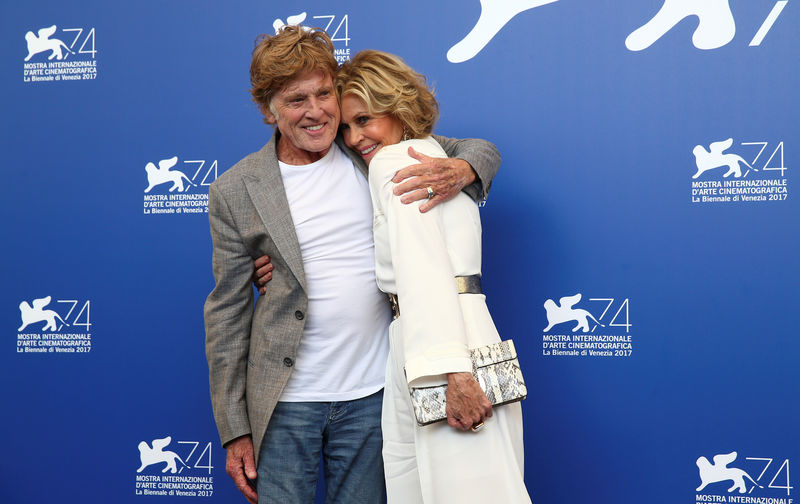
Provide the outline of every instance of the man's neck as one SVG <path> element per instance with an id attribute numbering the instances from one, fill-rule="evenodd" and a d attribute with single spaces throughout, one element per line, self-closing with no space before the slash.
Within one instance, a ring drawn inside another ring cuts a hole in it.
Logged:
<path id="1" fill-rule="evenodd" d="M 277 157 L 280 162 L 290 165 L 301 166 L 310 164 L 320 160 L 329 152 L 330 146 L 323 151 L 317 152 L 312 152 L 298 149 L 282 136 L 279 136 L 277 144 Z"/>

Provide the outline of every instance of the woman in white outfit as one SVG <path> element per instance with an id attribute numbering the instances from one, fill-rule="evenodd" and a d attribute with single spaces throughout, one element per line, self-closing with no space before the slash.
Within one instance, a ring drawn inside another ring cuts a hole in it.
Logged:
<path id="1" fill-rule="evenodd" d="M 421 214 L 417 204 L 403 205 L 393 191 L 392 177 L 398 170 L 417 161 L 409 155 L 409 148 L 431 157 L 445 157 L 445 153 L 430 135 L 438 115 L 438 106 L 423 77 L 410 68 L 398 57 L 377 51 L 363 51 L 342 66 L 335 82 L 342 111 L 341 127 L 346 144 L 359 152 L 369 167 L 369 181 L 374 210 L 374 233 L 377 284 L 383 292 L 396 295 L 399 314 L 390 327 L 390 358 L 388 362 L 382 416 L 384 462 L 389 503 L 530 503 L 523 479 L 523 441 L 520 403 L 503 405 L 493 410 L 471 373 L 469 349 L 501 341 L 481 293 L 459 293 L 456 278 L 480 276 L 481 256 L 481 223 L 476 203 L 464 193 Z M 409 396 L 409 386 L 428 386 L 447 383 L 447 422 L 418 426 Z"/>

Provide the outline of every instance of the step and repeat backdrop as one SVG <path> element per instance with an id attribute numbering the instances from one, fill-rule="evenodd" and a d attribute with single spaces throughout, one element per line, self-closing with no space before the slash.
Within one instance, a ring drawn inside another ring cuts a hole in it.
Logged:
<path id="1" fill-rule="evenodd" d="M 1 5 L 2 134 L 6 189 L 0 203 L 5 239 L 0 309 L 4 455 L 0 460 L 0 502 L 147 503 L 244 502 L 227 475 L 209 401 L 202 307 L 213 284 L 207 210 L 208 186 L 237 160 L 261 147 L 273 133 L 249 98 L 249 61 L 255 38 L 289 23 L 323 27 L 332 36 L 340 62 L 369 47 L 397 53 L 432 82 L 441 104 L 440 135 L 485 138 L 497 144 L 504 161 L 482 213 L 484 228 L 484 286 L 500 333 L 515 340 L 530 393 L 524 404 L 526 481 L 535 503 L 791 503 L 798 499 L 800 354 L 797 308 L 800 291 L 800 218 L 796 153 L 800 147 L 800 0 L 603 0 L 291 1 L 60 2 L 44 0 Z"/>

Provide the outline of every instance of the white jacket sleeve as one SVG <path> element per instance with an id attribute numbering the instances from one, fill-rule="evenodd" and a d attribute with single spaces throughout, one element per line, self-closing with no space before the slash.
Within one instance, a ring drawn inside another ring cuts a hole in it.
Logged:
<path id="1" fill-rule="evenodd" d="M 445 157 L 444 151 L 432 140 L 414 140 L 383 148 L 370 163 L 370 184 L 377 221 L 385 216 L 385 228 L 376 232 L 387 232 L 401 316 L 401 324 L 407 381 L 412 385 L 439 383 L 446 378 L 445 373 L 471 371 L 467 334 L 461 310 L 453 269 L 446 246 L 442 215 L 443 204 L 424 214 L 419 212 L 419 203 L 404 205 L 393 193 L 394 184 L 391 179 L 397 170 L 417 162 L 407 154 L 408 145 L 429 156 Z"/>

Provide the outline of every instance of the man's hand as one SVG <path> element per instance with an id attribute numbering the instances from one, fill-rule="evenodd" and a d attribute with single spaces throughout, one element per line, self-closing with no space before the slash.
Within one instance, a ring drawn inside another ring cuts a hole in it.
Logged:
<path id="1" fill-rule="evenodd" d="M 459 430 L 466 431 L 483 422 L 485 418 L 492 417 L 492 406 L 472 374 L 466 372 L 448 373 L 448 386 L 446 392 L 446 409 L 448 425 Z"/>
<path id="2" fill-rule="evenodd" d="M 254 458 L 254 451 L 251 437 L 247 435 L 235 439 L 226 445 L 227 454 L 226 471 L 233 480 L 239 490 L 247 499 L 252 504 L 257 504 L 258 500 L 257 491 L 249 484 L 248 479 L 255 480 L 257 476 L 256 468 Z"/>
<path id="3" fill-rule="evenodd" d="M 478 176 L 466 160 L 454 158 L 433 158 L 420 153 L 409 147 L 408 154 L 421 163 L 403 168 L 396 173 L 392 180 L 396 185 L 393 191 L 395 195 L 402 195 L 401 202 L 405 204 L 428 198 L 427 187 L 432 187 L 435 196 L 419 207 L 422 213 L 426 212 L 438 204 L 454 197 L 465 187 L 474 182 Z"/>
<path id="4" fill-rule="evenodd" d="M 272 278 L 273 265 L 271 264 L 269 256 L 265 255 L 256 259 L 254 265 L 253 282 L 260 295 L 266 294 L 266 285 Z"/>

